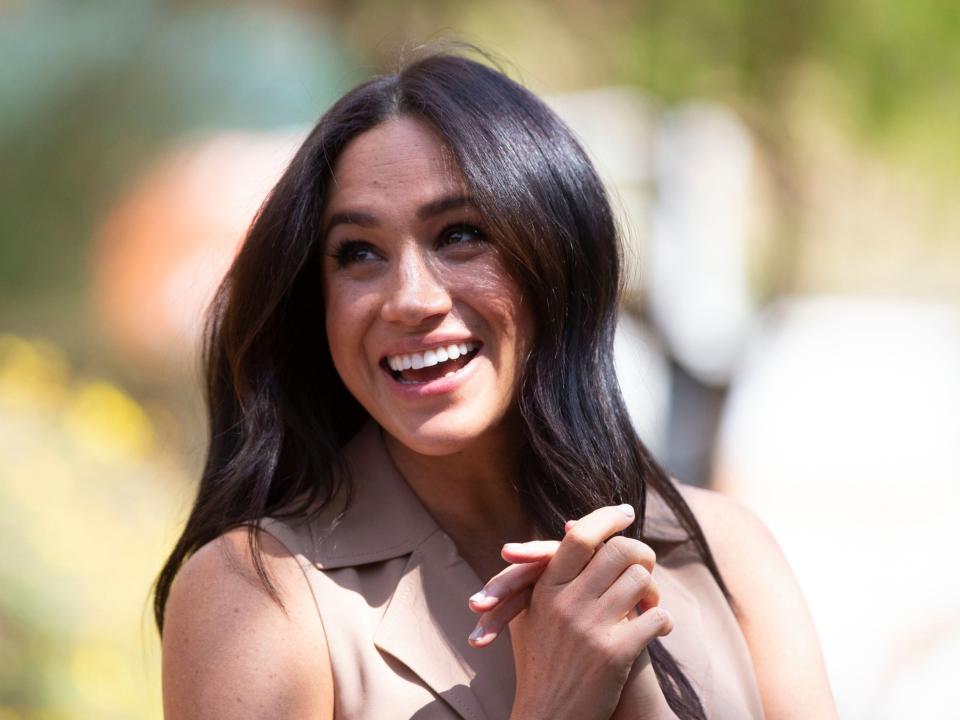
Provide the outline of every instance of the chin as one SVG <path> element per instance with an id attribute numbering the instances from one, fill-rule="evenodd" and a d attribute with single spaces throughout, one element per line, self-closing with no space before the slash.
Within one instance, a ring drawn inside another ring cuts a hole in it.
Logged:
<path id="1" fill-rule="evenodd" d="M 403 418 L 395 416 L 388 423 L 381 423 L 382 427 L 397 441 L 410 450 L 421 455 L 436 457 L 452 455 L 467 450 L 487 435 L 499 422 L 491 424 L 476 423 L 476 412 L 469 412 L 465 410 L 458 412 L 446 412 L 437 414 L 425 419 L 408 419 L 405 423 Z"/>

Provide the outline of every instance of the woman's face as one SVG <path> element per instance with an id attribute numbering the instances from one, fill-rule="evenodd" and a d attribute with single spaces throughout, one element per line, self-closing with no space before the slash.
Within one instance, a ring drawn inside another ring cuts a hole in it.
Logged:
<path id="1" fill-rule="evenodd" d="M 485 221 L 471 202 L 463 177 L 437 134 L 424 122 L 408 118 L 393 118 L 356 137 L 337 159 L 324 215 L 324 290 L 327 334 L 333 361 L 346 387 L 379 424 L 409 449 L 428 455 L 445 455 L 464 450 L 476 441 L 504 429 L 504 420 L 516 406 L 518 381 L 533 329 L 529 310 L 524 306 L 518 286 L 503 268 L 498 252 L 485 234 Z"/>

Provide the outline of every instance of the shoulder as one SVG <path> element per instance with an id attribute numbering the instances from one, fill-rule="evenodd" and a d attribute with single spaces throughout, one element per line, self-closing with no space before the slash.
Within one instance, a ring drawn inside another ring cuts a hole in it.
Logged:
<path id="1" fill-rule="evenodd" d="M 678 488 L 701 526 L 725 582 L 733 597 L 736 615 L 751 655 L 766 718 L 835 718 L 836 713 L 815 628 L 800 586 L 776 539 L 757 515 L 736 500 L 717 492 L 678 484 Z"/>
<path id="2" fill-rule="evenodd" d="M 268 533 L 258 531 L 264 568 L 276 589 L 280 603 L 270 596 L 256 572 L 245 526 L 231 530 L 198 550 L 184 565 L 174 581 L 166 607 L 163 637 L 163 679 L 164 709 L 166 718 L 235 718 L 332 717 L 333 699 L 332 676 L 324 633 L 310 587 L 298 563 L 282 543 Z"/>
<path id="3" fill-rule="evenodd" d="M 758 558 L 748 558 L 744 553 L 785 561 L 781 550 L 773 535 L 759 517 L 745 506 L 731 497 L 715 491 L 673 482 L 691 509 L 702 528 L 717 562 L 721 562 L 736 574 L 747 571 Z"/>

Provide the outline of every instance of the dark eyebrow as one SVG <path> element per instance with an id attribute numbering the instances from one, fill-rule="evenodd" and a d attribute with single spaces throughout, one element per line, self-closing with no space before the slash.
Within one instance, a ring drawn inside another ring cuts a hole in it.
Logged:
<path id="1" fill-rule="evenodd" d="M 451 195 L 430 202 L 422 206 L 417 212 L 418 219 L 425 220 L 452 209 L 460 208 L 465 206 L 472 205 L 472 200 L 469 196 L 461 195 Z"/>
<path id="2" fill-rule="evenodd" d="M 336 226 L 342 224 L 353 225 L 357 225 L 361 227 L 375 227 L 379 225 L 379 221 L 373 214 L 362 211 L 346 211 L 333 214 L 328 221 L 322 235 L 326 236 Z"/>
<path id="3" fill-rule="evenodd" d="M 380 222 L 374 214 L 367 211 L 358 209 L 334 213 L 328 221 L 324 229 L 324 237 L 336 226 L 342 224 L 353 225 L 368 228 L 380 226 Z M 450 210 L 472 205 L 472 200 L 469 196 L 461 195 L 450 195 L 432 201 L 420 207 L 417 211 L 418 219 L 425 220 Z"/>

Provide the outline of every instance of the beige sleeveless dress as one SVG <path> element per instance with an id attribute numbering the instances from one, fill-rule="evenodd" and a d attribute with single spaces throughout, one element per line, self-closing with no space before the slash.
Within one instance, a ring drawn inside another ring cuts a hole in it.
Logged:
<path id="1" fill-rule="evenodd" d="M 265 518 L 260 526 L 283 543 L 298 560 L 313 591 L 328 641 L 335 689 L 335 716 L 340 720 L 392 718 L 494 720 L 509 718 L 516 683 L 511 645 L 506 633 L 485 649 L 473 649 L 466 640 L 478 617 L 467 608 L 467 598 L 484 584 L 460 556 L 453 542 L 437 525 L 392 464 L 377 425 L 370 423 L 350 442 L 344 452 L 354 487 L 354 499 L 345 513 L 333 506 L 309 523 Z M 661 603 L 674 617 L 674 630 L 662 642 L 688 673 L 711 720 L 742 720 L 762 717 L 760 699 L 746 645 L 734 616 L 706 567 L 684 558 L 685 534 L 671 522 L 666 507 L 655 495 L 648 496 L 647 535 L 659 558 L 653 574 L 661 593 Z"/>

